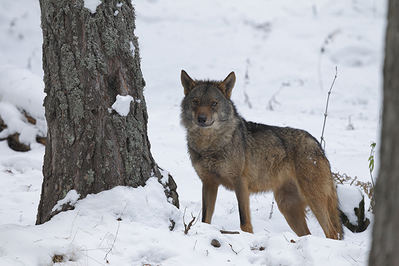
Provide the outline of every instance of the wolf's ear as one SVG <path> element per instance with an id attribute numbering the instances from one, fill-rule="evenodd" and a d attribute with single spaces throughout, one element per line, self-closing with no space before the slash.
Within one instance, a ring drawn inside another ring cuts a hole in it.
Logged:
<path id="1" fill-rule="evenodd" d="M 235 73 L 233 72 L 232 72 L 219 84 L 219 88 L 224 94 L 228 99 L 230 99 L 233 87 L 234 87 L 236 79 Z"/>
<path id="2" fill-rule="evenodd" d="M 193 79 L 183 70 L 181 72 L 181 82 L 184 89 L 184 94 L 187 95 L 196 84 L 195 83 Z"/>

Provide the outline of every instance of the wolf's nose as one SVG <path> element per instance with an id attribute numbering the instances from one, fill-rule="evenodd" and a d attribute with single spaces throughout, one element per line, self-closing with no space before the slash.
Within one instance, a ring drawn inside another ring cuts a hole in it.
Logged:
<path id="1" fill-rule="evenodd" d="M 201 124 L 205 124 L 205 123 L 207 119 L 206 115 L 201 114 L 199 115 L 198 116 L 198 123 Z"/>

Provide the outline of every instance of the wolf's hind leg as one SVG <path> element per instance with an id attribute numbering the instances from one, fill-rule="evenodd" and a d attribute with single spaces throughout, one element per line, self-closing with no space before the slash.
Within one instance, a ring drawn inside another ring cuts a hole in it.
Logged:
<path id="1" fill-rule="evenodd" d="M 338 211 L 338 202 L 337 195 L 334 183 L 332 179 L 328 163 L 323 160 L 318 160 L 318 168 L 312 171 L 308 171 L 303 174 L 298 175 L 298 181 L 307 202 L 322 228 L 327 238 L 336 239 L 342 239 L 342 226 Z"/>
<path id="2" fill-rule="evenodd" d="M 336 203 L 336 197 L 328 197 L 321 200 L 316 201 L 312 201 L 309 205 L 312 211 L 316 217 L 324 232 L 327 238 L 336 239 L 342 239 L 342 227 L 338 213 L 338 209 Z"/>
<path id="3" fill-rule="evenodd" d="M 209 223 L 210 225 L 212 217 L 214 211 L 218 188 L 218 184 L 217 184 L 213 182 L 203 182 L 202 193 L 202 222 Z"/>
<path id="4" fill-rule="evenodd" d="M 293 181 L 288 181 L 274 190 L 274 196 L 276 200 L 278 207 L 280 211 L 284 216 L 292 230 L 299 236 L 309 235 L 310 232 L 306 223 L 305 216 L 305 210 L 306 204 L 297 187 L 296 183 Z"/>
<path id="5" fill-rule="evenodd" d="M 306 193 L 304 193 L 310 208 L 316 217 L 324 232 L 327 238 L 336 239 L 342 239 L 342 226 L 339 215 L 338 210 L 338 203 L 337 196 L 332 183 L 330 187 L 320 191 L 319 192 L 315 191 L 312 192 L 308 189 Z"/>

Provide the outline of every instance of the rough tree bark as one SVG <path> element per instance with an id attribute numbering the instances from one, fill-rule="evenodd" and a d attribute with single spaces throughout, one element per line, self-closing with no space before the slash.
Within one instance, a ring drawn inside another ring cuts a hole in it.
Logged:
<path id="1" fill-rule="evenodd" d="M 383 97 L 383 112 L 380 155 L 380 168 L 379 175 L 376 186 L 376 194 L 375 219 L 371 251 L 369 261 L 369 265 L 375 266 L 388 265 L 399 265 L 399 210 L 398 212 L 399 197 L 399 92 L 399 1 L 395 0 L 389 0 L 388 23 L 386 37 L 385 58 L 383 76 L 384 74 Z"/>
<path id="2" fill-rule="evenodd" d="M 44 102 L 48 131 L 43 170 L 44 178 L 36 224 L 44 223 L 58 212 L 51 211 L 57 201 L 65 197 L 68 191 L 75 189 L 82 198 L 91 193 L 96 193 L 120 185 L 125 185 L 135 187 L 143 185 L 150 176 L 157 176 L 161 181 L 162 175 L 150 152 L 150 145 L 147 135 L 147 113 L 143 90 L 145 84 L 140 67 L 140 58 L 137 38 L 134 34 L 135 24 L 134 9 L 130 0 L 103 0 L 94 13 L 85 8 L 82 0 L 40 0 L 41 14 L 41 23 L 43 34 L 43 63 L 46 98 Z M 121 116 L 110 108 L 118 95 L 131 95 L 134 99 L 130 105 L 130 113 L 126 116 Z M 169 176 L 164 183 L 166 196 L 172 198 L 174 205 L 178 206 L 178 198 L 173 178 Z M 72 207 L 64 206 L 64 210 Z"/>

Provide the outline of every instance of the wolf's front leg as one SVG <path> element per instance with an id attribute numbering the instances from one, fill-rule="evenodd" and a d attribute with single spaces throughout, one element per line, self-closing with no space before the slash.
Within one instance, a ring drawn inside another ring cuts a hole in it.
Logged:
<path id="1" fill-rule="evenodd" d="M 236 185 L 235 190 L 235 191 L 238 202 L 239 211 L 240 219 L 240 224 L 241 230 L 245 231 L 246 232 L 253 233 L 253 232 L 250 215 L 249 200 L 249 195 L 248 186 L 242 182 Z"/>
<path id="2" fill-rule="evenodd" d="M 211 182 L 203 182 L 202 193 L 202 222 L 209 223 L 210 225 L 212 217 L 214 211 L 215 203 L 217 195 L 218 188 L 218 184 Z"/>

